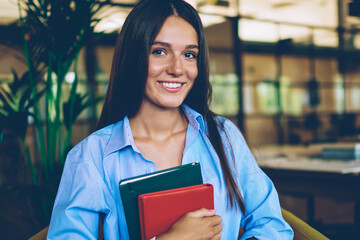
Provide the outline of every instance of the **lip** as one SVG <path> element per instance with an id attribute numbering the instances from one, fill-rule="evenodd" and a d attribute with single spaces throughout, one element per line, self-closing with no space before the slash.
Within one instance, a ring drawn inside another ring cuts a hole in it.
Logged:
<path id="1" fill-rule="evenodd" d="M 185 82 L 173 81 L 158 81 L 157 83 L 159 84 L 161 88 L 171 93 L 175 93 L 181 91 L 181 90 L 185 84 Z M 178 87 L 169 87 L 164 85 L 163 83 L 174 84 L 180 84 L 180 86 Z"/>

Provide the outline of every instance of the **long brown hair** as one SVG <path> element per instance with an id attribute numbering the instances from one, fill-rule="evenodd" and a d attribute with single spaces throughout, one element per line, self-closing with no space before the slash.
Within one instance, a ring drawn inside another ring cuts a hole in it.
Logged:
<path id="1" fill-rule="evenodd" d="M 147 76 L 148 62 L 148 58 L 151 46 L 166 19 L 173 14 L 181 17 L 192 25 L 198 34 L 199 48 L 199 52 L 197 59 L 198 75 L 190 92 L 184 101 L 184 103 L 198 112 L 203 115 L 208 127 L 208 136 L 218 155 L 224 176 L 228 197 L 231 207 L 236 207 L 237 202 L 243 213 L 245 210 L 244 202 L 231 170 L 224 148 L 222 139 L 219 131 L 224 131 L 224 126 L 217 121 L 217 116 L 209 109 L 212 93 L 211 85 L 209 81 L 209 59 L 204 30 L 199 16 L 195 9 L 183 0 L 141 0 L 130 13 L 125 22 L 120 33 L 116 44 L 109 84 L 102 112 L 97 127 L 99 129 L 123 119 L 125 116 L 132 117 L 138 112 L 143 99 Z"/>

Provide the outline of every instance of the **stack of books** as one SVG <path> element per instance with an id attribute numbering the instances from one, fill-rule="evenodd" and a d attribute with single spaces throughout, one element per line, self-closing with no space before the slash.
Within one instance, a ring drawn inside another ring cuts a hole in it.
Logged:
<path id="1" fill-rule="evenodd" d="M 122 180 L 119 185 L 121 197 L 124 209 L 130 240 L 148 240 L 165 232 L 179 219 L 188 212 L 194 211 L 201 208 L 214 209 L 213 185 L 209 184 L 203 184 L 200 165 L 199 161 L 193 163 L 148 174 L 138 176 Z"/>

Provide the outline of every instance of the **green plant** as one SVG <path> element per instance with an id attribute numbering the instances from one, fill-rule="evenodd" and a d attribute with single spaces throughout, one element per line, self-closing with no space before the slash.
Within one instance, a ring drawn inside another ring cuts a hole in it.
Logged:
<path id="1" fill-rule="evenodd" d="M 25 138 L 28 125 L 28 117 L 33 115 L 30 110 L 37 102 L 44 93 L 45 89 L 40 91 L 35 94 L 31 94 L 31 88 L 29 84 L 29 76 L 27 71 L 20 79 L 17 74 L 13 70 L 13 82 L 0 86 L 0 143 L 2 142 L 4 133 L 6 131 L 20 138 L 20 143 L 24 151 L 24 157 L 27 161 L 27 163 L 31 172 L 32 180 L 35 185 L 37 185 L 38 181 L 34 167 L 30 157 L 29 150 L 25 143 Z"/>
<path id="2" fill-rule="evenodd" d="M 82 95 L 76 92 L 77 85 L 78 83 L 78 79 L 75 75 L 75 79 L 71 89 L 69 100 L 63 104 L 63 119 L 67 132 L 66 138 L 64 142 L 65 150 L 66 152 L 70 149 L 71 145 L 72 128 L 75 121 L 78 116 L 87 108 L 94 105 L 99 102 L 103 100 L 103 97 L 95 97 L 88 93 Z M 64 159 L 63 157 L 59 159 Z M 63 162 L 60 163 L 63 164 Z"/>
<path id="3" fill-rule="evenodd" d="M 31 95 L 31 89 L 28 83 L 28 73 L 25 74 L 19 79 L 16 73 L 13 70 L 13 81 L 8 84 L 4 84 L 0 86 L 0 142 L 2 139 L 3 131 L 6 129 L 13 132 L 22 139 L 25 139 L 25 137 L 27 126 L 28 115 L 32 115 L 29 110 L 33 105 L 41 96 L 42 92 L 34 96 Z"/>
<path id="4" fill-rule="evenodd" d="M 102 100 L 102 97 L 97 97 L 92 93 L 79 94 L 78 89 L 77 63 L 80 50 L 94 34 L 94 27 L 99 23 L 98 14 L 103 7 L 108 5 L 108 1 L 86 0 L 18 0 L 20 23 L 23 39 L 23 49 L 28 70 L 20 79 L 14 72 L 14 80 L 10 83 L 0 85 L 0 153 L 7 157 L 7 162 L 22 162 L 17 159 L 22 153 L 23 165 L 29 173 L 31 184 L 26 181 L 15 183 L 9 188 L 0 188 L 0 193 L 4 192 L 13 199 L 22 196 L 19 200 L 19 205 L 23 206 L 23 199 L 30 199 L 26 203 L 31 203 L 37 215 L 42 215 L 38 218 L 47 225 L 66 154 L 71 147 L 72 126 L 82 111 Z M 31 159 L 28 147 L 25 142 L 29 117 L 33 120 L 36 131 L 33 142 L 38 142 L 36 151 L 40 153 L 40 159 Z M 69 96 L 66 100 L 63 87 L 66 74 L 72 70 L 75 74 L 75 79 L 71 87 Z M 14 157 L 8 146 L 16 146 L 18 154 Z M 15 188 L 14 195 L 8 192 Z M 2 136 L 8 137 L 1 142 Z M 0 194 L 0 199 L 5 196 Z"/>
<path id="5" fill-rule="evenodd" d="M 34 117 L 37 128 L 37 133 L 39 141 L 42 165 L 45 181 L 49 180 L 56 168 L 55 164 L 63 165 L 66 153 L 71 146 L 71 142 L 72 126 L 80 112 L 89 106 L 98 102 L 102 98 L 95 98 L 88 93 L 82 96 L 77 91 L 78 81 L 77 74 L 71 90 L 70 95 L 68 100 L 63 98 L 63 85 L 65 76 L 72 67 L 76 74 L 78 54 L 88 39 L 89 40 L 94 32 L 94 28 L 100 20 L 96 16 L 100 9 L 107 4 L 103 1 L 87 0 L 18 0 L 20 20 L 24 38 L 24 51 L 27 60 L 32 97 L 37 96 L 39 92 L 39 83 L 45 84 L 45 119 L 41 119 L 41 110 L 36 102 L 34 105 Z M 64 123 L 67 130 L 64 137 L 60 130 Z M 22 17 L 22 11 L 26 12 L 26 17 Z M 41 74 L 34 74 L 36 72 Z"/>

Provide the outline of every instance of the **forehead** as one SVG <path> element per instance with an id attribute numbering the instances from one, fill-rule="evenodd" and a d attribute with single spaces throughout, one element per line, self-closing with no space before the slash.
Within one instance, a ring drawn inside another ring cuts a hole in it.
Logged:
<path id="1" fill-rule="evenodd" d="M 155 41 L 161 41 L 173 43 L 194 44 L 198 45 L 198 36 L 196 31 L 192 25 L 182 18 L 177 16 L 169 16 L 165 21 L 158 34 L 155 39 Z"/>

